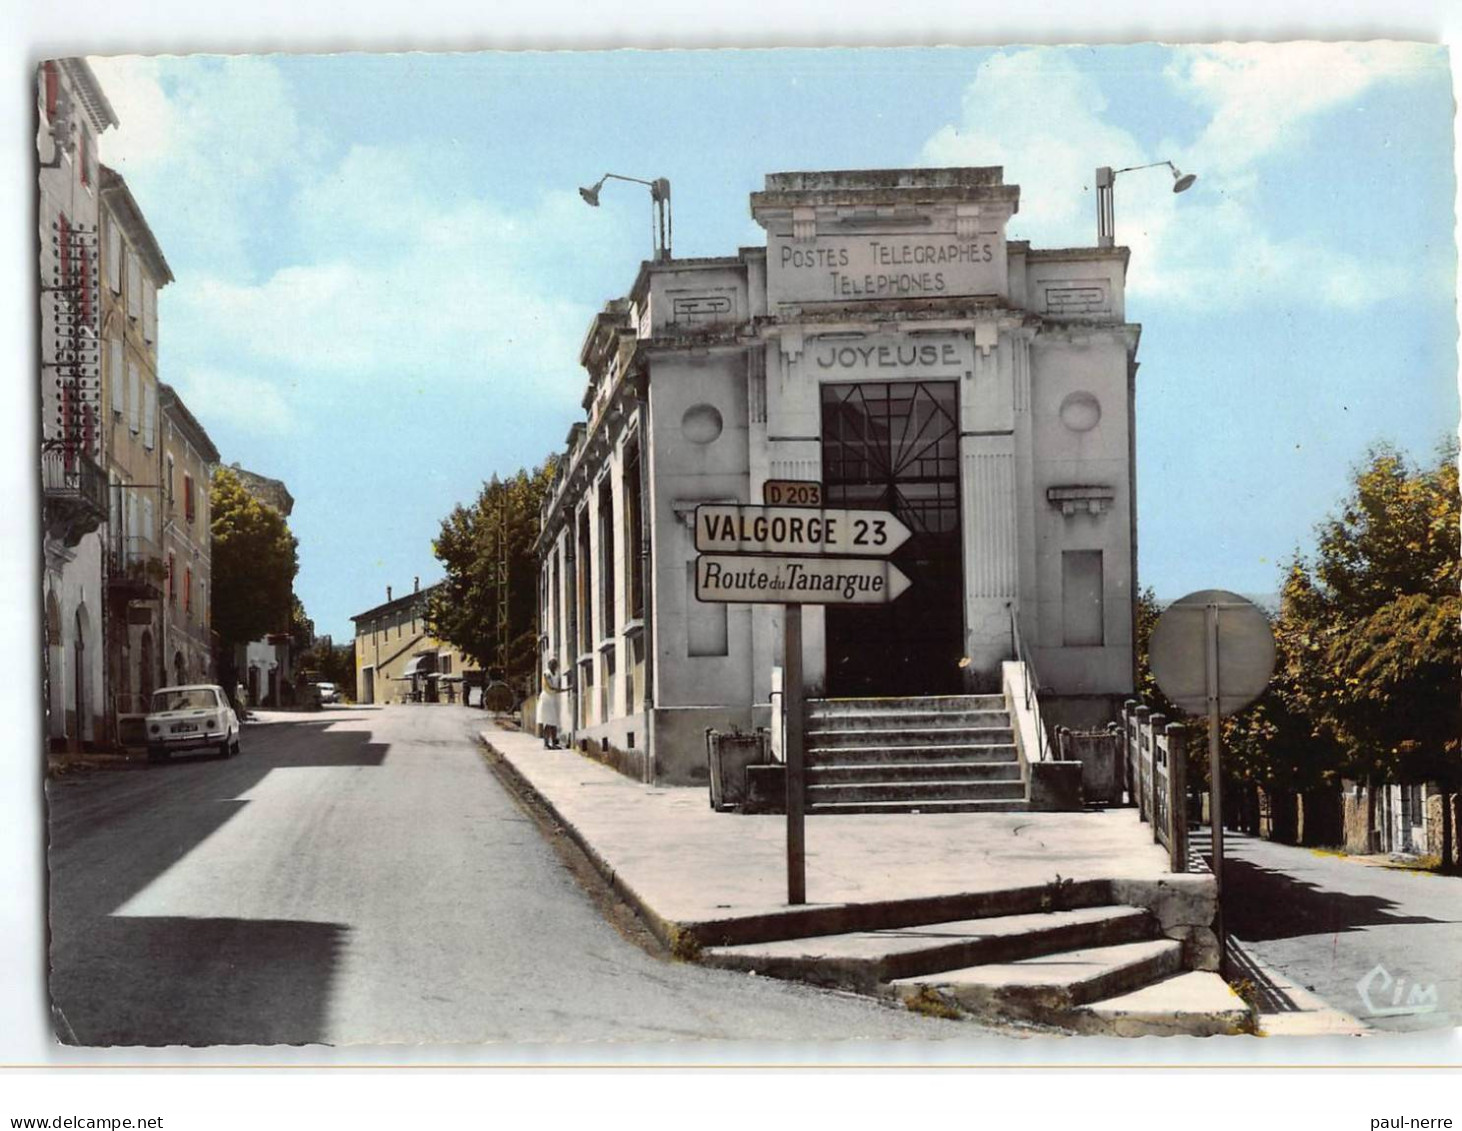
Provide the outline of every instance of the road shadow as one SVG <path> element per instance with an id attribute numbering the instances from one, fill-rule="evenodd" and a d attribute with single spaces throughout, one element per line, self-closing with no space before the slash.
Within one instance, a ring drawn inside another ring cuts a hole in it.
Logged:
<path id="1" fill-rule="evenodd" d="M 88 923 L 86 929 L 53 946 L 50 985 L 57 1038 L 62 1044 L 98 1047 L 118 1045 L 140 1046 L 322 1043 L 335 971 L 349 928 L 331 923 L 262 920 L 106 917 Z"/>
<path id="2" fill-rule="evenodd" d="M 1228 931 L 1247 943 L 1316 935 L 1332 935 L 1375 926 L 1446 923 L 1450 920 L 1396 913 L 1397 902 L 1380 897 L 1337 892 L 1226 854 L 1223 864 L 1225 925 Z"/>
<path id="3" fill-rule="evenodd" d="M 245 728 L 239 757 L 191 757 L 149 767 L 146 773 L 96 775 L 86 781 L 48 782 L 48 868 L 49 988 L 56 1008 L 57 1038 L 70 1044 L 197 1045 L 251 1043 L 310 1043 L 322 1040 L 336 962 L 348 926 L 329 923 L 209 918 L 116 916 L 115 912 L 247 808 L 249 793 L 271 772 L 296 768 L 381 766 L 389 748 L 363 729 L 333 729 L 336 718 L 313 717 Z"/>

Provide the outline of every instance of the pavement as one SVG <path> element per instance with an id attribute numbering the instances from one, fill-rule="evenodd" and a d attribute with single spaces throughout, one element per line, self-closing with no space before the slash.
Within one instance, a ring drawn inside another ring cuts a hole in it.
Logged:
<path id="1" fill-rule="evenodd" d="M 558 851 L 489 770 L 477 741 L 482 712 L 445 704 L 329 709 L 308 714 L 263 712 L 244 728 L 240 757 L 197 756 L 115 772 L 97 770 L 48 781 L 50 979 L 57 1038 L 71 1045 L 385 1045 L 478 1046 L 485 1042 L 553 1043 L 555 1049 L 625 1042 L 690 1047 L 705 1041 L 835 1042 L 968 1039 L 982 1031 L 886 1007 L 865 998 L 657 958 L 587 894 Z"/>
<path id="2" fill-rule="evenodd" d="M 1315 996 L 1372 1030 L 1404 1032 L 1455 1027 L 1462 1019 L 1462 878 L 1381 865 L 1328 852 L 1280 844 L 1231 832 L 1225 835 L 1225 905 L 1228 929 L 1250 955 L 1301 994 Z M 1280 1018 L 1275 1023 L 1281 1027 L 1301 1022 Z"/>
<path id="3" fill-rule="evenodd" d="M 785 816 L 718 813 L 710 809 L 707 788 L 651 786 L 636 782 L 571 750 L 546 750 L 540 741 L 520 732 L 494 728 L 483 731 L 482 737 L 547 805 L 648 920 L 673 940 L 676 927 L 787 915 Z M 814 815 L 806 820 L 807 898 L 811 907 L 959 897 L 1074 881 L 1111 879 L 1149 888 L 1197 888 L 1212 882 L 1207 876 L 1172 876 L 1166 854 L 1130 808 L 1095 812 L 886 815 Z"/>

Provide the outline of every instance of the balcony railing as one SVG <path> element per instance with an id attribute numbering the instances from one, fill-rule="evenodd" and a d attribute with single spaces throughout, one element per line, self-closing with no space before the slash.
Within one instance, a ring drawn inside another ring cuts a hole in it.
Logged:
<path id="1" fill-rule="evenodd" d="M 137 536 L 114 536 L 108 546 L 109 583 L 114 592 L 124 592 L 133 599 L 155 599 L 161 595 L 161 586 L 166 577 L 166 568 L 157 545 L 149 539 Z"/>
<path id="2" fill-rule="evenodd" d="M 81 537 L 95 530 L 106 520 L 109 511 L 107 480 L 102 470 L 90 456 L 74 449 L 55 448 L 42 451 L 42 483 L 48 527 L 63 538 L 67 545 L 75 545 Z"/>

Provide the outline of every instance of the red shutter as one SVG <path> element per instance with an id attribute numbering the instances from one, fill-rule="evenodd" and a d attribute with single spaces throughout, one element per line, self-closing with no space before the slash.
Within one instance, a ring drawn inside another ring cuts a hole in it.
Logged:
<path id="1" fill-rule="evenodd" d="M 46 115 L 48 122 L 54 119 L 58 103 L 59 89 L 59 76 L 55 62 L 48 62 L 43 65 Z"/>
<path id="2" fill-rule="evenodd" d="M 97 435 L 93 410 L 90 403 L 85 403 L 82 410 L 82 439 L 84 452 L 89 455 L 94 453 L 96 446 L 96 439 Z"/>
<path id="3" fill-rule="evenodd" d="M 191 592 L 192 582 L 191 567 L 185 568 L 184 587 L 184 612 L 190 614 L 191 612 Z"/>

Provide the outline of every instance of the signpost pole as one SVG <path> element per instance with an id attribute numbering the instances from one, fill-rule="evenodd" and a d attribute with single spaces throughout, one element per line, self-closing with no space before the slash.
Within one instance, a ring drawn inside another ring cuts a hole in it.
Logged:
<path id="1" fill-rule="evenodd" d="M 1226 962 L 1226 939 L 1223 914 L 1223 866 L 1224 846 L 1222 808 L 1219 654 L 1219 605 L 1210 602 L 1205 609 L 1206 635 L 1206 669 L 1210 771 L 1210 823 L 1212 844 L 1211 863 L 1217 891 L 1217 906 L 1214 924 L 1219 948 L 1220 971 Z"/>
<path id="2" fill-rule="evenodd" d="M 785 726 L 784 751 L 786 767 L 787 857 L 788 905 L 806 904 L 804 809 L 805 805 L 803 658 L 802 643 L 802 605 L 794 603 L 784 607 L 785 636 L 783 697 Z"/>

